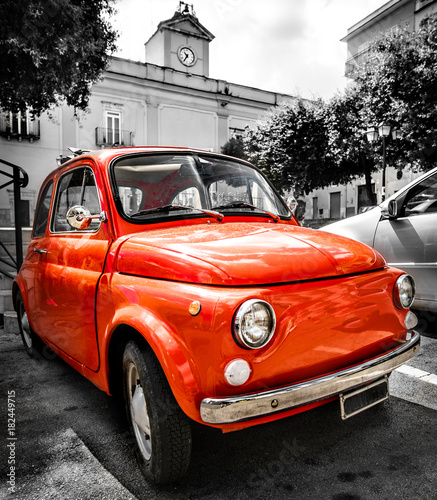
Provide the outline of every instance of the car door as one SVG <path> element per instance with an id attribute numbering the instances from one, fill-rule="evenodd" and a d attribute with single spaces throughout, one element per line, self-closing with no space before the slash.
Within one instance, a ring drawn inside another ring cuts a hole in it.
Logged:
<path id="1" fill-rule="evenodd" d="M 93 215 L 101 212 L 100 194 L 97 188 L 95 175 L 90 165 L 81 165 L 62 174 L 57 181 L 49 229 L 45 236 L 39 241 L 37 250 L 40 256 L 38 279 L 36 280 L 37 302 L 39 306 L 38 321 L 38 328 L 41 334 L 55 346 L 85 366 L 96 371 L 99 366 L 99 361 L 95 322 L 95 302 L 97 285 L 103 270 L 105 259 L 110 241 L 104 226 L 107 223 L 95 219 L 87 229 L 78 230 L 73 228 L 68 224 L 66 216 L 68 209 L 76 205 L 85 206 Z"/>
<path id="2" fill-rule="evenodd" d="M 37 288 L 41 278 L 40 274 L 41 270 L 41 256 L 44 252 L 41 245 L 45 246 L 44 240 L 46 233 L 48 224 L 53 188 L 53 179 L 50 179 L 45 186 L 42 187 L 39 197 L 36 209 L 31 241 L 30 241 L 25 258 L 20 270 L 23 280 L 23 297 L 26 301 L 26 307 L 29 319 L 33 329 L 39 333 L 40 306 L 37 295 Z"/>
<path id="3" fill-rule="evenodd" d="M 407 191 L 402 192 L 397 200 L 397 218 L 382 218 L 377 227 L 374 243 L 374 247 L 384 256 L 389 264 L 404 270 L 413 276 L 416 282 L 416 304 L 420 304 L 420 308 L 433 309 L 437 308 L 437 177 L 437 173 L 428 176 L 415 184 Z"/>

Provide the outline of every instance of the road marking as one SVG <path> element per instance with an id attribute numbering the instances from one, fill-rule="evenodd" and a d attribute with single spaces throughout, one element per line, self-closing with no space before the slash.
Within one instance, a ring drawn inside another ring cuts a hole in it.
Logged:
<path id="1" fill-rule="evenodd" d="M 395 371 L 402 373 L 406 375 L 420 379 L 422 381 L 435 385 L 437 385 L 437 375 L 433 374 L 411 366 L 403 365 L 398 368 Z"/>

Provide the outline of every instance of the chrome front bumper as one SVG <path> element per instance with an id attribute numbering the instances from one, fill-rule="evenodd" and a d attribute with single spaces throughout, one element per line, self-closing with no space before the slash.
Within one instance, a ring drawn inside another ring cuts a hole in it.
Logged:
<path id="1" fill-rule="evenodd" d="M 378 379 L 391 372 L 418 354 L 420 343 L 420 335 L 416 332 L 412 332 L 411 338 L 391 351 L 361 364 L 318 378 L 286 387 L 248 395 L 243 395 L 224 398 L 206 398 L 201 402 L 200 409 L 201 418 L 205 423 L 216 424 L 234 423 L 265 416 L 292 409 L 331 397 Z"/>

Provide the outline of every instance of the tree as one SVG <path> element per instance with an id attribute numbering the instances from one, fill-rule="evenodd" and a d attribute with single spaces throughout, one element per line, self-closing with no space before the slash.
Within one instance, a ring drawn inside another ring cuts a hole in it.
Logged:
<path id="1" fill-rule="evenodd" d="M 359 99 L 352 88 L 343 96 L 339 96 L 328 102 L 321 100 L 310 102 L 299 98 L 292 102 L 286 102 L 273 109 L 263 121 L 259 122 L 257 127 L 247 133 L 244 140 L 249 159 L 258 165 L 272 181 L 275 185 L 283 190 L 293 189 L 298 196 L 329 185 L 345 183 L 361 175 L 364 170 L 368 171 L 369 178 L 374 168 L 373 162 L 366 157 L 363 142 L 362 126 L 359 115 Z"/>
<path id="2" fill-rule="evenodd" d="M 371 174 L 382 167 L 381 152 L 366 141 L 365 132 L 370 126 L 376 126 L 383 121 L 388 121 L 402 130 L 402 139 L 387 145 L 387 157 L 390 164 L 401 170 L 407 166 L 426 170 L 437 164 L 437 16 L 431 16 L 423 21 L 418 31 L 414 32 L 406 28 L 399 28 L 384 34 L 372 44 L 367 61 L 356 69 L 353 84 L 328 101 L 318 100 L 310 103 L 301 99 L 277 107 L 245 137 L 245 147 L 251 160 L 259 165 L 278 187 L 285 189 L 293 187 L 297 193 L 349 182 L 358 177 L 365 176 L 369 204 L 374 204 L 376 200 L 371 188 Z"/>
<path id="3" fill-rule="evenodd" d="M 247 156 L 244 147 L 244 141 L 240 138 L 233 137 L 225 143 L 221 149 L 222 154 L 231 156 L 245 160 L 247 160 Z"/>
<path id="4" fill-rule="evenodd" d="M 358 67 L 354 75 L 356 85 L 362 97 L 361 120 L 369 125 L 376 125 L 384 121 L 395 125 L 402 130 L 402 138 L 388 152 L 394 165 L 401 169 L 406 165 L 426 170 L 436 165 L 437 157 L 436 151 L 437 137 L 436 129 L 437 117 L 437 16 L 435 15 L 424 19 L 417 31 L 412 31 L 408 26 L 396 28 L 384 34 L 372 44 L 370 54 L 365 64 Z"/>
<path id="5" fill-rule="evenodd" d="M 105 68 L 111 54 L 115 49 L 116 34 L 109 24 L 108 17 L 113 14 L 113 0 L 3 0 L 0 4 L 0 59 L 1 63 L 0 82 L 0 107 L 5 111 L 17 112 L 29 109 L 37 116 L 54 106 L 64 102 L 78 110 L 86 110 L 89 98 L 91 84 L 97 81 Z"/>
<path id="6" fill-rule="evenodd" d="M 359 177 L 364 176 L 365 180 L 367 199 L 367 205 L 376 205 L 376 197 L 372 189 L 372 173 L 379 169 L 375 159 L 375 155 L 364 136 L 365 124 L 362 117 L 363 101 L 363 96 L 358 87 L 353 86 L 346 89 L 343 94 L 335 96 L 325 104 L 325 125 L 327 129 L 329 154 L 332 155 L 335 166 L 336 175 L 332 176 L 332 184 L 344 184 L 350 182 Z"/>
<path id="7" fill-rule="evenodd" d="M 244 139 L 246 150 L 250 160 L 256 164 L 272 181 L 275 185 L 283 190 L 293 189 L 297 195 L 323 186 L 329 180 L 321 178 L 331 164 L 331 158 L 325 154 L 327 150 L 327 139 L 326 130 L 323 123 L 323 110 L 319 103 L 311 103 L 302 99 L 297 100 L 283 103 L 276 108 L 272 109 L 268 116 L 258 124 L 257 128 L 248 131 Z"/>

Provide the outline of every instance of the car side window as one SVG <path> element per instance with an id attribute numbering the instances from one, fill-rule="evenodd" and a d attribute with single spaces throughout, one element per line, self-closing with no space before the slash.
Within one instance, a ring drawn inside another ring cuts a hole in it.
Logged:
<path id="1" fill-rule="evenodd" d="M 51 180 L 45 187 L 41 194 L 38 206 L 37 206 L 33 230 L 33 237 L 39 237 L 44 236 L 48 221 L 49 215 L 50 205 L 52 196 L 53 188 L 53 181 Z"/>
<path id="2" fill-rule="evenodd" d="M 406 197 L 403 208 L 404 216 L 412 216 L 437 212 L 437 175 L 435 175 L 425 179 L 420 183 L 412 187 L 412 188 Z"/>
<path id="3" fill-rule="evenodd" d="M 66 216 L 69 209 L 77 205 L 85 207 L 93 215 L 101 213 L 100 206 L 96 184 L 92 170 L 87 167 L 82 168 L 77 168 L 61 176 L 57 184 L 55 203 L 51 223 L 51 230 L 54 232 L 73 232 L 77 231 L 68 224 Z M 100 226 L 100 221 L 96 218 L 85 231 L 90 232 L 96 231 Z"/>

